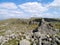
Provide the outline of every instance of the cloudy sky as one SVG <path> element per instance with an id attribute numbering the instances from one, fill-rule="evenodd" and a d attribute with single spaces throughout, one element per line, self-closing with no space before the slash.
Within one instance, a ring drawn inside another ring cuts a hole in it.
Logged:
<path id="1" fill-rule="evenodd" d="M 42 17 L 45 18 L 43 17 L 52 18 L 60 18 L 60 0 L 0 0 L 0 19 L 13 18 L 24 18 L 37 17 Z"/>

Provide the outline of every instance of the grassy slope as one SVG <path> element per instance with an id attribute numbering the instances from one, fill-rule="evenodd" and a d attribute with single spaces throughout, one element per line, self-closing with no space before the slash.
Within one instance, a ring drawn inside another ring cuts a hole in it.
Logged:
<path id="1" fill-rule="evenodd" d="M 6 20 L 0 21 L 0 30 L 1 32 L 0 33 L 0 35 L 3 35 L 6 30 L 12 30 L 19 31 L 23 31 L 23 32 L 28 30 L 32 30 L 37 27 L 37 24 L 32 24 L 30 25 L 28 24 L 29 20 L 24 19 L 20 20 L 22 19 L 8 19 Z M 1 30 L 3 30 L 5 31 L 1 31 Z"/>
<path id="2" fill-rule="evenodd" d="M 13 30 L 14 29 L 14 30 L 31 30 L 34 29 L 35 27 L 37 27 L 37 24 L 31 24 L 30 26 L 28 23 L 29 23 L 30 20 L 36 20 L 35 18 L 31 18 L 31 19 L 7 19 L 7 20 L 0 21 L 0 30 L 9 30 L 10 29 L 10 30 Z M 54 28 L 56 28 L 56 29 L 60 29 L 60 22 L 59 22 L 60 20 L 59 19 L 55 19 L 55 20 L 59 20 L 59 21 L 56 22 L 56 21 L 51 21 L 51 19 L 47 19 L 47 20 L 50 20 L 51 24 L 54 26 Z M 54 19 L 53 19 L 54 20 Z M 39 21 L 39 20 L 38 21 Z"/>
<path id="3" fill-rule="evenodd" d="M 18 45 L 18 42 L 14 39 L 12 40 L 10 40 L 4 44 L 2 45 Z"/>
<path id="4" fill-rule="evenodd" d="M 0 22 L 0 28 L 1 33 L 0 31 L 0 35 L 4 35 L 4 32 L 7 30 L 15 30 L 16 32 L 16 30 L 20 31 L 33 30 L 36 26 L 37 28 L 37 24 L 34 24 L 30 25 L 25 22 L 29 22 L 31 20 L 35 20 L 33 18 L 28 20 L 24 19 L 26 20 L 22 19 L 23 20 L 17 19 L 9 19 L 1 21 Z M 17 45 L 17 43 L 15 39 L 11 40 L 10 40 L 6 43 L 3 45 Z M 60 22 L 51 22 L 51 23 L 54 27 L 55 28 L 60 29 Z M 2 25 L 6 25 L 6 26 L 2 26 Z M 1 30 L 5 30 L 3 31 L 1 31 Z M 7 25 L 6 24 L 7 22 Z"/>

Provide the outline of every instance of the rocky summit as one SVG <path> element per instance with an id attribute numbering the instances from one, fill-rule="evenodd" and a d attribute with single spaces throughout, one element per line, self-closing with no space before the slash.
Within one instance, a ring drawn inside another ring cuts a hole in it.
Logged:
<path id="1" fill-rule="evenodd" d="M 46 21 L 46 19 L 42 18 L 40 19 L 31 20 L 30 21 L 26 23 L 26 21 L 23 22 L 22 20 L 18 20 L 16 21 L 16 20 L 14 22 L 11 22 L 11 23 L 3 23 L 3 25 L 1 24 L 1 26 L 0 26 L 0 45 L 60 45 L 60 35 L 59 34 L 60 34 L 60 30 L 56 28 L 54 28 L 54 25 L 51 24 L 51 22 Z M 22 23 L 25 23 L 22 25 Z M 16 22 L 18 23 L 16 24 Z M 27 26 L 26 24 L 28 24 Z M 21 25 L 20 27 L 19 25 Z M 9 27 L 7 28 L 7 26 Z M 2 29 L 3 26 L 3 29 Z M 31 27 L 31 28 L 28 27 Z M 18 25 L 18 24 L 20 24 Z M 18 22 L 17 21 L 18 21 Z M 20 21 L 20 22 L 19 22 Z M 22 21 L 22 22 L 21 21 Z M 11 23 L 12 23 L 12 24 Z M 21 23 L 21 24 L 20 23 Z M 24 26 L 23 25 L 24 25 Z M 33 26 L 32 26 L 33 25 Z M 18 28 L 18 29 L 17 29 Z M 31 28 L 32 28 L 32 29 Z"/>

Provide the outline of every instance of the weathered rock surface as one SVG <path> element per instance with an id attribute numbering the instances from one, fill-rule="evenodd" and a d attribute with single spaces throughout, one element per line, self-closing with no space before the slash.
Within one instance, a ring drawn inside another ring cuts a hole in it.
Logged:
<path id="1" fill-rule="evenodd" d="M 31 44 L 30 41 L 29 41 L 25 39 L 24 39 L 20 41 L 20 45 L 30 45 Z"/>

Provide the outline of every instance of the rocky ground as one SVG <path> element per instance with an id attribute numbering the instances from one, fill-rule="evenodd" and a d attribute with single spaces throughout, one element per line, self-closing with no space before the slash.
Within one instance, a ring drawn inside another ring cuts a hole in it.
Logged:
<path id="1" fill-rule="evenodd" d="M 8 23 L 5 23 L 5 24 L 1 24 L 1 26 L 0 26 L 0 45 L 60 45 L 60 32 L 59 29 L 55 29 L 55 28 L 53 28 L 53 25 L 52 25 L 44 20 L 44 19 L 41 19 L 41 23 L 40 22 L 37 25 L 36 22 L 32 22 L 30 21 L 28 25 L 26 25 L 24 24 L 24 25 L 21 25 L 21 24 L 18 25 L 18 23 L 16 24 L 13 23 L 13 25 L 9 23 L 9 24 Z M 34 23 L 34 24 L 33 23 Z M 9 26 L 10 25 L 10 26 Z M 20 25 L 20 26 L 19 25 Z M 33 25 L 33 26 L 32 26 Z M 30 28 L 29 27 L 30 27 Z M 32 28 L 33 27 L 33 28 Z"/>

